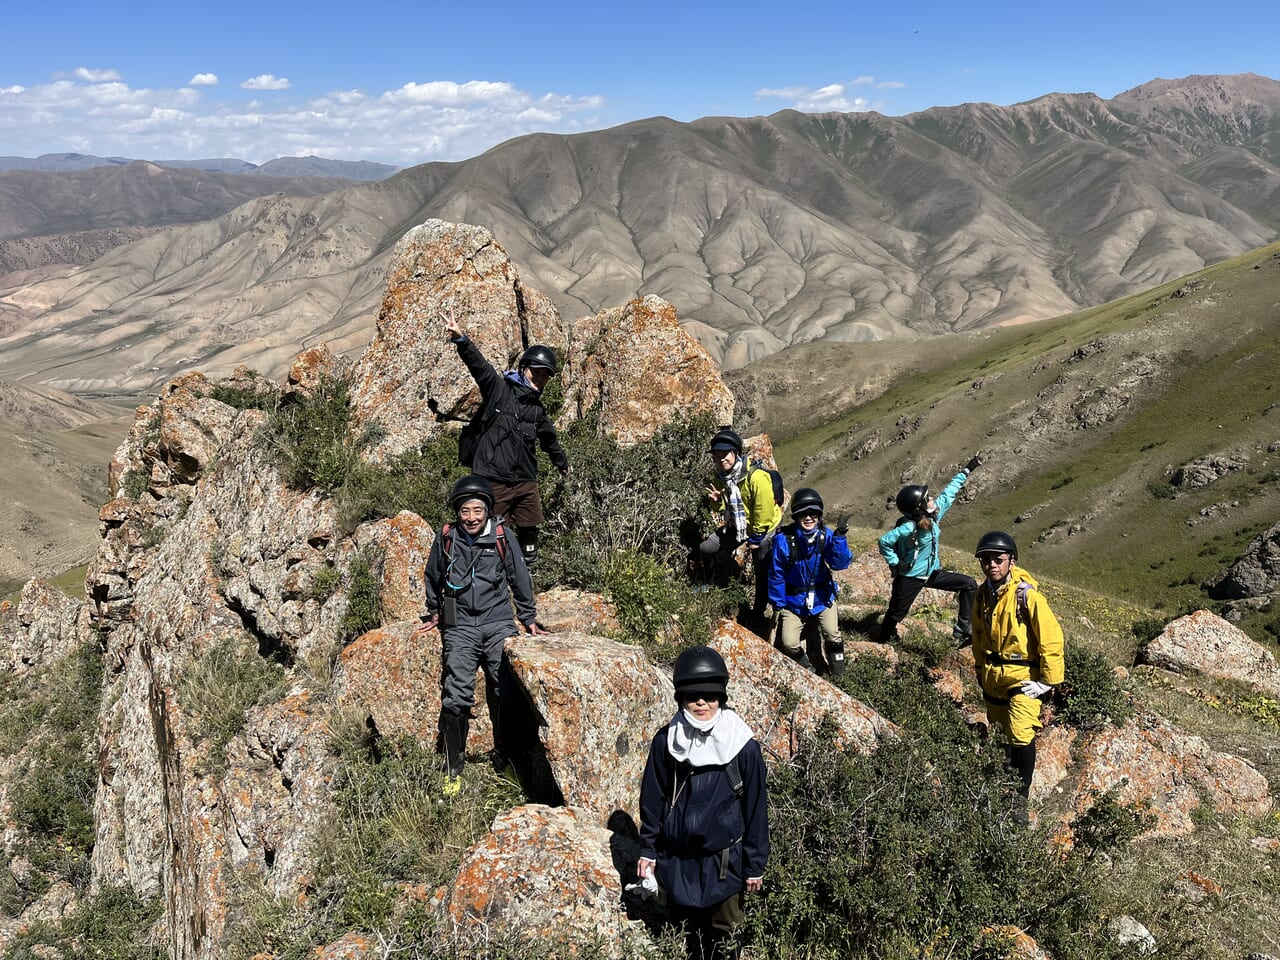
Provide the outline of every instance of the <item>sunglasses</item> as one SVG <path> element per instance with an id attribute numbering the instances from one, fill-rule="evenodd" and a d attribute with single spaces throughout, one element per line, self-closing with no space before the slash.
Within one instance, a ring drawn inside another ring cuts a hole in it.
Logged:
<path id="1" fill-rule="evenodd" d="M 822 515 L 821 511 L 813 510 L 806 510 L 801 512 L 792 514 L 795 519 L 816 518 L 820 518 Z"/>
<path id="2" fill-rule="evenodd" d="M 984 566 L 993 564 L 998 565 L 1002 564 L 1011 558 L 1009 554 L 984 554 L 978 557 L 979 564 Z"/>

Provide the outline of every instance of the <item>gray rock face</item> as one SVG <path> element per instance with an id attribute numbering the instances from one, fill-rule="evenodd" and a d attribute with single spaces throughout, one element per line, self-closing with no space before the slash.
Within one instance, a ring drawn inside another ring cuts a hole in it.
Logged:
<path id="1" fill-rule="evenodd" d="M 1201 610 L 1168 623 L 1163 632 L 1149 643 L 1144 652 L 1145 662 L 1174 672 L 1197 674 L 1236 681 L 1253 687 L 1269 696 L 1280 696 L 1280 665 L 1273 654 L 1231 624 L 1210 612 Z"/>
<path id="2" fill-rule="evenodd" d="M 1210 583 L 1209 592 L 1214 599 L 1240 599 L 1258 597 L 1280 591 L 1280 521 L 1253 540 L 1240 558 L 1218 579 Z"/>
<path id="3" fill-rule="evenodd" d="M 1194 489 L 1206 486 L 1220 479 L 1228 474 L 1245 468 L 1248 462 L 1247 458 L 1221 455 L 1213 455 L 1200 458 L 1184 465 L 1175 470 L 1170 480 L 1174 487 Z"/>
<path id="4" fill-rule="evenodd" d="M 411 450 L 423 441 L 439 436 L 446 424 L 469 420 L 479 405 L 479 391 L 449 340 L 445 325 L 451 314 L 499 372 L 512 368 L 523 348 L 535 342 L 562 349 L 567 342 L 556 311 L 547 298 L 524 285 L 506 252 L 485 228 L 431 220 L 410 230 L 396 245 L 373 341 L 354 367 L 351 395 L 356 433 L 375 426 L 385 433 L 370 453 L 377 460 Z"/>

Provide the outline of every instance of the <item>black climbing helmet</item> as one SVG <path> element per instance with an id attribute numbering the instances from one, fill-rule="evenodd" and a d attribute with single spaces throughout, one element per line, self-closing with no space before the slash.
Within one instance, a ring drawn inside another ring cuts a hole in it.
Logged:
<path id="1" fill-rule="evenodd" d="M 1008 553 L 1015 562 L 1018 558 L 1017 546 L 1013 536 L 1003 531 L 990 531 L 981 537 L 975 550 L 975 557 L 980 557 L 985 553 Z"/>
<path id="2" fill-rule="evenodd" d="M 554 351 L 545 345 L 535 344 L 528 347 L 523 354 L 520 361 L 520 370 L 527 367 L 544 369 L 554 376 L 558 371 L 557 363 Z"/>
<path id="3" fill-rule="evenodd" d="M 909 485 L 903 487 L 898 493 L 895 499 L 896 505 L 902 515 L 911 519 L 919 519 L 925 516 L 927 511 L 928 489 L 927 485 Z"/>
<path id="4" fill-rule="evenodd" d="M 743 443 L 739 434 L 730 427 L 723 427 L 712 437 L 709 448 L 713 451 L 727 449 L 733 449 L 741 457 L 743 453 Z"/>
<path id="5" fill-rule="evenodd" d="M 791 514 L 793 518 L 802 513 L 815 510 L 821 515 L 825 509 L 821 495 L 816 489 L 808 487 L 798 489 L 793 495 L 790 506 Z"/>
<path id="6" fill-rule="evenodd" d="M 456 512 L 466 500 L 479 499 L 485 503 L 487 510 L 491 512 L 493 507 L 493 493 L 489 482 L 485 478 L 473 475 L 462 476 L 454 485 L 450 497 L 450 505 Z"/>
<path id="7" fill-rule="evenodd" d="M 682 696 L 697 693 L 717 695 L 723 702 L 727 697 L 728 670 L 724 660 L 718 652 L 706 646 L 697 646 L 684 651 L 676 660 L 673 672 L 676 702 L 683 703 Z"/>

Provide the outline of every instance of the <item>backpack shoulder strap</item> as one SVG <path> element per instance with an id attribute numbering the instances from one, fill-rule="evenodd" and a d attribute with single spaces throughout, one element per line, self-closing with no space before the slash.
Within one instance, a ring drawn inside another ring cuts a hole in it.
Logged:
<path id="1" fill-rule="evenodd" d="M 502 562 L 505 568 L 507 556 L 507 537 L 505 529 L 502 523 L 495 524 L 495 538 L 499 555 Z"/>
<path id="2" fill-rule="evenodd" d="M 443 556 L 447 562 L 450 558 L 450 554 L 453 538 L 453 525 L 447 521 L 441 528 L 440 534 Z"/>
<path id="3" fill-rule="evenodd" d="M 725 771 L 731 786 L 739 800 L 743 800 L 744 796 L 744 785 L 737 754 L 735 755 L 726 767 Z"/>
<path id="4" fill-rule="evenodd" d="M 1031 622 L 1027 597 L 1027 592 L 1031 589 L 1031 585 L 1025 581 L 1020 581 L 1017 586 L 1016 591 L 1016 614 L 1018 621 L 1029 626 Z"/>

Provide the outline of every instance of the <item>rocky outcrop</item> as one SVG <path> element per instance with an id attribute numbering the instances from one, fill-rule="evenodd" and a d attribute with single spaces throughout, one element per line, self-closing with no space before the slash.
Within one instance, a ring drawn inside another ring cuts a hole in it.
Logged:
<path id="1" fill-rule="evenodd" d="M 538 342 L 562 349 L 567 342 L 556 311 L 547 298 L 524 284 L 505 250 L 484 227 L 430 220 L 408 231 L 395 246 L 373 341 L 353 369 L 351 393 L 354 433 L 377 429 L 381 436 L 368 453 L 378 461 L 407 451 L 441 434 L 447 422 L 468 421 L 479 406 L 479 392 L 449 340 L 445 325 L 451 315 L 499 372 L 511 368 L 525 346 Z"/>
<path id="2" fill-rule="evenodd" d="M 1171 485 L 1179 488 L 1194 489 L 1206 486 L 1220 479 L 1230 473 L 1244 469 L 1248 464 L 1248 457 L 1222 455 L 1211 455 L 1196 459 L 1174 470 L 1170 478 Z"/>
<path id="3" fill-rule="evenodd" d="M 1231 624 L 1208 611 L 1201 610 L 1170 622 L 1160 634 L 1148 643 L 1143 653 L 1144 662 L 1178 673 L 1187 673 L 1230 680 L 1249 686 L 1270 697 L 1280 697 L 1280 666 L 1272 653 Z"/>
<path id="4" fill-rule="evenodd" d="M 780 653 L 744 627 L 730 621 L 721 621 L 709 644 L 724 657 L 730 674 L 729 703 L 755 731 L 768 761 L 786 760 L 794 756 L 804 741 L 814 735 L 825 716 L 830 715 L 836 726 L 840 747 L 860 753 L 871 753 L 884 738 L 898 735 L 900 728 L 874 711 Z"/>
<path id="5" fill-rule="evenodd" d="M 487 836 L 467 851 L 455 879 L 439 897 L 439 909 L 462 933 L 486 931 L 495 938 L 528 938 L 544 944 L 603 943 L 607 956 L 643 956 L 648 944 L 643 925 L 627 920 L 620 897 L 623 871 L 633 870 L 639 851 L 639 843 L 626 832 L 614 832 L 569 808 L 556 808 L 530 803 L 498 816 Z"/>
<path id="6" fill-rule="evenodd" d="M 597 410 L 599 432 L 626 446 L 650 437 L 679 414 L 710 412 L 717 424 L 732 424 L 734 408 L 733 395 L 721 380 L 717 366 L 707 351 L 680 326 L 674 306 L 652 294 L 579 321 L 574 325 L 569 355 L 563 419 L 577 419 Z"/>
<path id="7" fill-rule="evenodd" d="M 1229 600 L 1260 597 L 1280 591 L 1280 521 L 1252 540 L 1242 556 L 1220 577 L 1208 584 L 1210 596 L 1215 599 Z"/>
<path id="8" fill-rule="evenodd" d="M 1195 830 L 1192 814 L 1205 801 L 1219 812 L 1252 817 L 1264 816 L 1274 803 L 1266 778 L 1247 762 L 1235 756 L 1214 751 L 1202 738 L 1179 730 L 1162 719 L 1131 720 L 1121 727 L 1108 727 L 1079 736 L 1071 748 L 1072 768 L 1056 786 L 1046 776 L 1043 783 L 1032 782 L 1038 794 L 1059 786 L 1067 792 L 1076 815 L 1085 812 L 1103 792 L 1114 791 L 1120 803 L 1139 805 L 1154 817 L 1153 834 L 1178 836 Z M 1037 782 L 1042 778 L 1041 762 L 1037 757 Z"/>
<path id="9" fill-rule="evenodd" d="M 31 580 L 24 586 L 17 604 L 0 607 L 0 676 L 22 676 L 60 659 L 76 647 L 88 626 L 87 609 L 83 602 L 71 599 L 43 580 Z"/>

